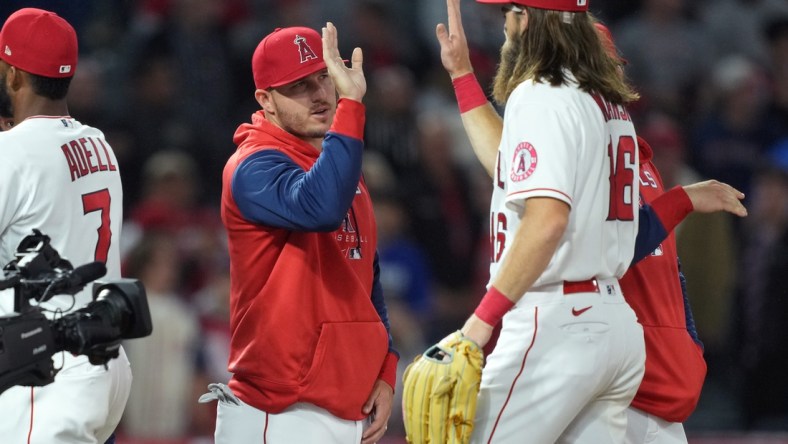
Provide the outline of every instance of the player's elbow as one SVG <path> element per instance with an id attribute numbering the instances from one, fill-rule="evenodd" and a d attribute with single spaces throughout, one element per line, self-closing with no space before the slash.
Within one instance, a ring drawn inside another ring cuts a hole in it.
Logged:
<path id="1" fill-rule="evenodd" d="M 561 239 L 565 232 L 569 223 L 569 219 L 570 207 L 565 202 L 550 198 L 533 198 L 527 200 L 525 208 L 526 220 L 533 229 L 538 230 L 541 238 L 552 243 L 556 243 Z"/>
<path id="2" fill-rule="evenodd" d="M 564 234 L 568 225 L 568 217 L 562 217 L 557 215 L 543 219 L 542 230 L 543 228 L 543 237 L 550 242 L 558 243 Z"/>
<path id="3" fill-rule="evenodd" d="M 346 218 L 347 213 L 335 208 L 325 208 L 324 210 L 316 213 L 313 217 L 313 223 L 311 229 L 320 232 L 329 232 L 334 231 L 340 227 Z"/>

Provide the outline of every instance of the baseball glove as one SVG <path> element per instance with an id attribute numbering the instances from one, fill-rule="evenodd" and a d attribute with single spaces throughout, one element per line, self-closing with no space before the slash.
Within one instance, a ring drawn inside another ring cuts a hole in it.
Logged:
<path id="1" fill-rule="evenodd" d="M 457 331 L 451 334 L 419 355 L 407 368 L 403 377 L 403 416 L 406 433 L 407 442 L 411 444 L 454 444 L 469 443 L 471 437 L 479 390 L 484 356 L 480 347 Z"/>

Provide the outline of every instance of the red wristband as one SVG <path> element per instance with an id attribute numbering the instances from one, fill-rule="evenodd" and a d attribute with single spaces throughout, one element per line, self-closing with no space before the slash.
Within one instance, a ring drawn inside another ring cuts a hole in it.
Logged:
<path id="1" fill-rule="evenodd" d="M 474 314 L 483 321 L 492 326 L 497 325 L 505 314 L 514 306 L 514 303 L 494 287 L 491 286 L 476 309 Z"/>
<path id="2" fill-rule="evenodd" d="M 474 74 L 472 72 L 456 78 L 452 81 L 459 107 L 460 113 L 464 113 L 487 103 L 487 98 Z"/>

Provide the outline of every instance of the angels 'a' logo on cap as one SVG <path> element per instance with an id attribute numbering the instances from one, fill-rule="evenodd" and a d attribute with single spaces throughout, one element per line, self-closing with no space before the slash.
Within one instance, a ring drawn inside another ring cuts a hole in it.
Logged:
<path id="1" fill-rule="evenodd" d="M 316 59 L 318 58 L 316 54 L 307 43 L 306 39 L 300 35 L 296 35 L 294 42 L 297 45 L 300 57 L 300 63 L 304 63 L 310 60 Z"/>
<path id="2" fill-rule="evenodd" d="M 511 173 L 510 177 L 512 181 L 517 182 L 524 180 L 530 176 L 534 172 L 537 165 L 537 153 L 533 145 L 527 142 L 522 142 L 516 147 L 512 164 Z"/>
<path id="3" fill-rule="evenodd" d="M 11 56 L 12 54 L 11 48 L 7 45 L 5 45 L 4 52 L 7 56 Z"/>

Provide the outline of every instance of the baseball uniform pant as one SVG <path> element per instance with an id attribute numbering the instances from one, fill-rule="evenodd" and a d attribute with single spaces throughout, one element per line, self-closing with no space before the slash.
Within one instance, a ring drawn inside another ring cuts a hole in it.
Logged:
<path id="1" fill-rule="evenodd" d="M 594 281 L 589 292 L 587 287 L 579 292 L 561 284 L 546 286 L 528 292 L 504 318 L 499 339 L 483 370 L 472 443 L 539 443 L 607 444 L 623 442 L 626 428 L 626 411 L 643 377 L 645 361 L 645 348 L 642 327 L 637 322 L 636 316 L 625 300 L 616 279 Z"/>
<path id="2" fill-rule="evenodd" d="M 58 353 L 53 356 L 56 368 L 63 366 L 62 370 L 56 375 L 55 382 L 42 387 L 31 387 L 15 386 L 0 394 L 0 435 L 2 442 L 18 444 L 104 444 L 114 431 L 120 420 L 128 398 L 132 379 L 130 365 L 122 346 L 119 357 L 110 361 L 107 370 L 103 367 L 90 364 L 85 356 L 74 356 L 69 353 Z"/>
<path id="3" fill-rule="evenodd" d="M 631 407 L 627 411 L 627 419 L 626 444 L 687 444 L 687 438 L 682 424 L 674 422 L 667 421 L 638 409 Z"/>
<path id="4" fill-rule="evenodd" d="M 279 413 L 268 413 L 255 408 L 236 398 L 231 402 L 219 400 L 217 411 L 217 421 L 215 435 L 215 444 L 228 444 L 249 443 L 272 444 L 320 443 L 331 444 L 359 444 L 369 421 L 355 421 L 340 419 L 323 409 L 309 403 L 297 403 Z"/>

